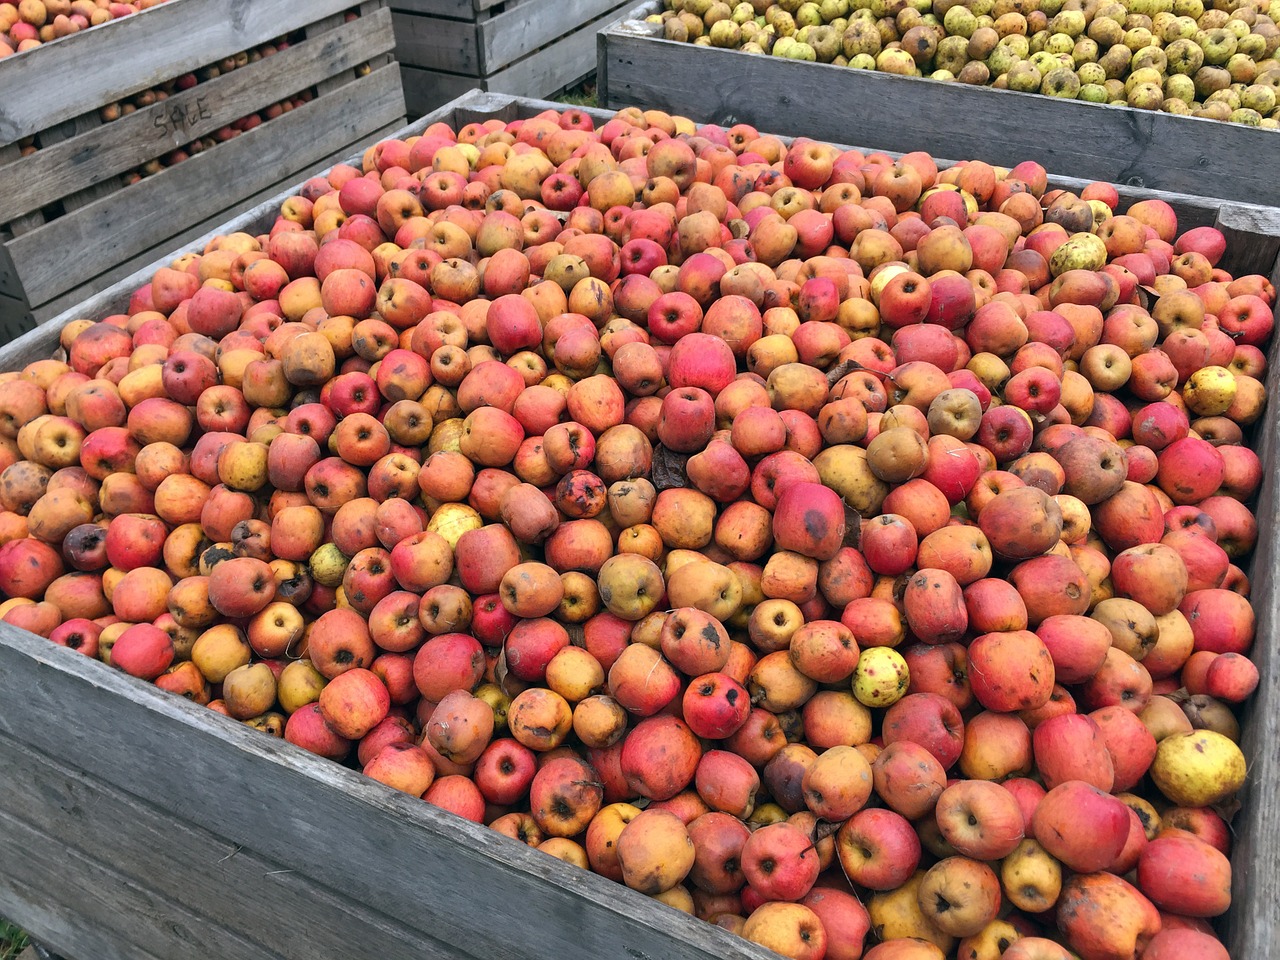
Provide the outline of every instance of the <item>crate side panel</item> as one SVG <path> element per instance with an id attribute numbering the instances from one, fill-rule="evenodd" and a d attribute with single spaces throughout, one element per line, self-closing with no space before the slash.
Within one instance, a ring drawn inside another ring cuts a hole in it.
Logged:
<path id="1" fill-rule="evenodd" d="M 392 13 L 396 40 L 396 57 L 401 63 L 421 68 L 441 70 L 471 76 L 481 76 L 481 66 L 477 27 L 474 22 L 448 20 L 434 17 Z"/>
<path id="2" fill-rule="evenodd" d="M 401 71 L 407 109 L 409 116 L 419 116 L 437 109 L 470 91 L 479 89 L 482 81 L 477 77 L 470 77 L 412 66 L 401 62 Z"/>
<path id="3" fill-rule="evenodd" d="M 539 97 L 554 93 L 584 77 L 594 70 L 596 62 L 596 33 L 616 19 L 627 4 L 623 4 L 605 15 L 585 24 L 581 28 L 489 77 L 486 88 L 491 91 L 529 97 Z M 564 110 L 565 104 L 554 105 Z"/>
<path id="4" fill-rule="evenodd" d="M 549 43 L 575 31 L 579 27 L 606 14 L 617 15 L 617 0 L 528 0 L 482 23 L 480 27 L 480 41 L 484 72 L 489 75 Z"/>
<path id="5" fill-rule="evenodd" d="M 124 879 L 153 891 L 164 891 L 178 906 L 209 917 L 234 916 L 239 936 L 286 957 L 304 943 L 312 957 L 342 957 L 356 943 L 370 956 L 452 957 L 462 953 L 386 919 L 379 912 L 350 903 L 340 892 L 313 883 L 277 861 L 264 859 L 251 850 L 227 842 L 135 794 L 123 792 L 0 735 L 0 765 L 8 774 L 0 789 L 0 811 L 12 814 L 27 828 L 98 864 L 111 864 Z M 170 945 L 170 958 L 208 956 L 191 952 L 191 944 L 181 939 Z M 122 912 L 125 924 L 136 909 Z M 272 910 L 262 910 L 264 900 L 271 902 Z"/>
<path id="6" fill-rule="evenodd" d="M 44 45 L 32 51 L 0 61 L 0 90 L 26 89 L 28 95 L 0 99 L 0 144 L 10 143 L 65 120 L 272 39 L 352 6 L 352 0 L 307 0 L 306 4 L 279 0 L 172 0 L 145 11 Z M 80 77 L 77 83 L 51 82 L 31 84 L 30 77 Z M 85 63 L 128 65 L 128 70 L 117 69 L 83 72 Z"/>
<path id="7" fill-rule="evenodd" d="M 44 206 L 75 191 L 107 179 L 212 132 L 279 99 L 282 91 L 291 95 L 393 48 L 389 11 L 379 10 L 373 16 L 363 17 L 338 30 L 298 43 L 279 53 L 173 95 L 162 101 L 0 167 L 0 177 L 11 187 L 0 195 L 0 223 Z"/>

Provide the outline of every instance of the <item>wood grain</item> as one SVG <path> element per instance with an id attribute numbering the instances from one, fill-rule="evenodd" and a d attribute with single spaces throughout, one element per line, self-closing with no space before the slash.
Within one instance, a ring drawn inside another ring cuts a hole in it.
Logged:
<path id="1" fill-rule="evenodd" d="M 583 28 L 590 29 L 590 22 L 607 15 L 613 18 L 618 16 L 618 0 L 529 0 L 480 24 L 481 63 L 485 74 L 491 74 L 549 43 Z"/>
<path id="2" fill-rule="evenodd" d="M 168 892 L 147 886 L 125 870 L 128 863 L 114 866 L 83 856 L 58 835 L 35 830 L 16 818 L 11 808 L 0 810 L 0 861 L 5 863 L 5 876 L 0 893 L 11 884 L 47 901 L 75 903 L 79 913 L 77 926 L 89 928 L 105 927 L 117 941 L 129 944 L 146 955 L 162 957 L 195 956 L 235 957 L 239 960 L 284 960 L 284 955 L 258 948 L 227 925 L 213 923 L 177 903 Z M 41 930 L 36 934 L 68 960 L 96 960 L 91 954 L 67 958 L 62 945 Z M 146 858 L 146 852 L 134 852 L 133 862 Z M 164 834 L 152 839 L 151 844 L 166 843 Z"/>
<path id="3" fill-rule="evenodd" d="M 108 123 L 51 145 L 0 167 L 0 177 L 9 187 L 0 194 L 0 223 L 44 206 L 89 185 L 114 179 L 120 173 L 213 132 L 280 99 L 282 91 L 292 94 L 342 72 L 394 47 L 390 12 L 384 8 L 321 36 L 295 44 L 286 49 Z M 184 118 L 182 123 L 171 123 L 173 115 Z"/>
<path id="4" fill-rule="evenodd" d="M 481 66 L 477 25 L 471 21 L 458 21 L 393 12 L 394 29 L 397 43 L 396 58 L 402 63 L 421 68 L 442 70 L 470 76 L 481 76 Z"/>
<path id="5" fill-rule="evenodd" d="M 172 0 L 145 11 L 41 46 L 20 56 L 0 60 L 0 90 L 24 90 L 24 95 L 0 97 L 0 144 L 8 144 L 55 124 L 262 43 L 352 6 L 352 0 L 308 0 L 304 3 L 271 0 Z M 30 83 L 30 77 L 77 78 L 76 82 Z M 84 70 L 88 63 L 113 64 L 112 70 Z"/>
<path id="6" fill-rule="evenodd" d="M 363 135 L 403 115 L 404 110 L 398 70 L 391 65 L 298 108 L 140 182 L 12 241 L 8 248 L 29 304 L 39 305 L 101 271 L 102 256 L 114 243 L 114 257 L 130 257 L 173 233 L 175 203 L 180 205 L 182 219 L 194 223 L 277 181 L 302 165 L 360 139 Z"/>
<path id="7" fill-rule="evenodd" d="M 1280 152 L 1280 132 L 1218 121 L 900 76 L 679 43 L 620 29 L 607 34 L 604 47 L 608 88 L 601 91 L 601 103 L 609 107 L 635 103 L 727 124 L 745 122 L 774 132 L 847 142 L 869 142 L 894 151 L 921 149 L 949 157 L 978 157 L 1003 166 L 1030 159 L 1083 178 L 1266 205 L 1280 205 L 1280 183 L 1266 158 Z"/>
<path id="8" fill-rule="evenodd" d="M 486 90 L 526 97 L 543 97 L 557 92 L 590 74 L 595 66 L 597 32 L 615 20 L 634 0 L 629 0 L 564 37 L 489 77 L 486 84 Z"/>
<path id="9" fill-rule="evenodd" d="M 750 960 L 777 960 L 771 953 L 588 872 L 567 865 L 476 824 L 455 817 L 330 762 L 325 761 L 30 634 L 0 624 L 0 733 L 36 752 L 57 755 L 60 764 L 127 794 L 138 794 L 205 831 L 343 893 L 354 902 L 454 946 L 447 956 L 496 960 L 553 956 L 565 960 L 716 960 L 728 956 Z M 62 880 L 63 871 L 84 875 L 87 859 L 69 856 L 44 868 L 50 886 Z M 154 951 L 173 960 L 209 955 L 259 957 L 261 953 L 190 952 L 175 935 L 170 952 Z M 323 950 L 308 943 L 307 956 L 325 960 L 351 957 L 352 943 Z M 121 885 L 118 892 L 146 903 L 145 890 Z M 139 849 L 137 870 L 144 871 L 151 853 Z M 502 911 L 495 922 L 493 898 L 500 898 Z M 66 730 L 84 731 L 86 735 L 68 738 Z"/>
<path id="10" fill-rule="evenodd" d="M 109 786 L 0 735 L 0 763 L 6 771 L 6 781 L 0 785 L 0 815 L 12 810 L 29 834 L 99 865 L 109 865 L 129 882 L 165 897 L 193 917 L 189 922 L 200 941 L 209 941 L 202 928 L 209 927 L 225 940 L 224 919 L 235 918 L 234 933 L 257 950 L 284 956 L 295 955 L 300 946 L 357 944 L 367 956 L 447 957 L 457 952 L 435 940 L 348 900 L 341 891 L 318 885 L 290 869 L 287 863 L 266 859 L 189 824 L 174 811 Z M 132 932 L 131 912 L 114 910 L 95 925 L 108 927 L 126 939 Z M 199 955 L 186 948 L 170 957 Z M 138 851 L 147 851 L 146 863 L 138 864 Z"/>

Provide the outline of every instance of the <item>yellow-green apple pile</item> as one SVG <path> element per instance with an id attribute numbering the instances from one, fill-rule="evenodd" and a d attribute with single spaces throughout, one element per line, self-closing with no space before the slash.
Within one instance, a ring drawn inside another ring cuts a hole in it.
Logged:
<path id="1" fill-rule="evenodd" d="M 1159 199 L 1123 205 L 1110 185 L 1052 191 L 1039 164 L 937 166 L 924 152 L 894 159 L 628 108 L 598 127 L 581 110 L 426 130 L 306 182 L 264 235 L 227 234 L 155 273 L 119 315 L 74 320 L 61 331 L 62 355 L 0 377 L 0 615 L 7 621 L 526 844 L 799 960 L 1223 960 L 1211 921 L 1230 906 L 1232 803 L 1246 776 L 1235 709 L 1258 684 L 1246 562 L 1260 531 L 1249 505 L 1263 473 L 1245 432 L 1261 415 L 1275 292 L 1267 278 L 1223 271 L 1225 236 L 1211 227 L 1180 229 L 1174 209 Z"/>
<path id="2" fill-rule="evenodd" d="M 1276 129 L 1280 124 L 1277 97 L 1280 93 L 1280 32 L 1271 15 L 1270 0 L 994 0 L 726 0 L 667 0 L 667 9 L 647 19 L 662 26 L 665 39 L 870 70 L 1202 117 Z"/>
<path id="3" fill-rule="evenodd" d="M 0 3 L 0 59 L 35 48 L 43 44 L 157 5 L 166 0 L 133 0 L 117 2 L 113 0 L 19 0 Z"/>

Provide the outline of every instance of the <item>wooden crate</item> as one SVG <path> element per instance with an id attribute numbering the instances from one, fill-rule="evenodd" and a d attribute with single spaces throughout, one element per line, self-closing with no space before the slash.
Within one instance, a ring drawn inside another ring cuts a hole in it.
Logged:
<path id="1" fill-rule="evenodd" d="M 636 0 L 509 0 L 505 4 L 488 0 L 391 0 L 396 34 L 396 55 L 401 64 L 406 99 L 410 115 L 419 116 L 473 89 L 535 97 L 547 96 L 570 86 L 592 73 L 596 66 L 596 33 L 634 8 Z"/>
<path id="2" fill-rule="evenodd" d="M 1007 166 L 1027 159 L 1090 180 L 1280 207 L 1280 185 L 1275 162 L 1280 153 L 1280 132 L 1213 120 L 834 66 L 664 40 L 659 26 L 642 22 L 644 15 L 661 11 L 661 3 L 648 3 L 599 35 L 597 84 L 600 106 L 616 109 L 633 103 L 727 125 L 741 121 L 769 131 L 905 152 L 919 149 L 954 159 L 976 157 Z"/>
<path id="3" fill-rule="evenodd" d="M 0 911 L 70 960 L 186 960 L 211 956 L 255 960 L 306 955 L 317 960 L 409 956 L 474 960 L 768 960 L 777 956 L 628 890 L 441 811 L 47 641 L 0 622 L 0 864 Z M 1243 717 L 1250 774 L 1235 827 L 1234 905 L 1224 927 L 1234 958 L 1267 958 L 1280 928 L 1279 808 L 1271 800 L 1280 770 L 1280 752 L 1274 748 L 1280 705 L 1280 666 L 1274 644 L 1280 609 L 1273 576 L 1280 537 L 1267 524 L 1251 563 L 1258 641 L 1253 652 L 1264 680 Z M 1280 283 L 1280 211 L 1167 194 L 1184 227 L 1216 223 L 1230 239 L 1226 269 L 1261 273 Z M 62 323 L 118 312 L 165 258 L 0 350 L 0 369 L 9 370 L 55 353 Z M 437 121 L 459 125 L 492 117 L 507 120 L 530 116 L 553 104 L 474 92 L 397 133 L 403 137 Z M 287 191 L 215 231 L 265 231 L 273 221 Z M 1280 418 L 1270 417 L 1258 427 L 1256 448 L 1266 464 L 1276 457 Z M 1280 505 L 1276 471 L 1268 471 L 1259 494 L 1258 515 L 1272 517 Z M 1280 348 L 1272 347 L 1266 388 L 1280 391 Z M 1125 202 L 1158 196 L 1150 191 L 1122 188 Z M 1080 180 L 1053 178 L 1056 185 L 1080 187 Z"/>
<path id="4" fill-rule="evenodd" d="M 246 208 L 351 153 L 355 145 L 401 126 L 406 113 L 398 71 L 391 58 L 394 42 L 386 0 L 310 0 L 305 4 L 277 1 L 228 4 L 214 0 L 172 0 L 164 5 L 0 61 L 0 90 L 30 90 L 30 95 L 5 97 L 0 110 L 0 294 L 0 332 L 10 336 L 73 305 Z M 111 122 L 102 122 L 100 108 L 232 55 L 300 31 L 305 38 L 274 55 L 213 78 Z M 317 92 L 308 103 L 129 186 L 121 175 L 284 98 L 308 90 Z M 122 65 L 72 82 L 77 66 L 92 62 Z M 19 142 L 33 137 L 39 150 L 21 157 Z"/>

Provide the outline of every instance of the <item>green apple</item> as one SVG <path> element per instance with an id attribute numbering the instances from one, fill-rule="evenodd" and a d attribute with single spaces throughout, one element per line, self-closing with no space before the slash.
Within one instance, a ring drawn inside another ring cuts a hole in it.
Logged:
<path id="1" fill-rule="evenodd" d="M 1019 92 L 1039 92 L 1042 80 L 1040 73 L 1030 61 L 1020 61 L 1006 73 L 1008 88 Z"/>
<path id="2" fill-rule="evenodd" d="M 1263 115 L 1267 115 L 1275 110 L 1277 103 L 1276 88 L 1262 84 L 1251 84 L 1241 95 L 1241 107 L 1254 110 Z"/>
<path id="3" fill-rule="evenodd" d="M 1096 63 L 1100 52 L 1098 43 L 1091 38 L 1083 37 L 1076 42 L 1071 51 L 1073 60 L 1077 67 L 1087 63 Z"/>
<path id="4" fill-rule="evenodd" d="M 963 5 L 957 5 L 948 9 L 943 19 L 943 25 L 948 35 L 969 38 L 977 28 L 977 18 L 973 12 Z"/>
<path id="5" fill-rule="evenodd" d="M 1165 50 L 1168 69 L 1174 73 L 1190 76 L 1202 67 L 1204 56 L 1203 51 L 1198 44 L 1186 37 L 1173 41 Z"/>
<path id="6" fill-rule="evenodd" d="M 1195 101 L 1195 84 L 1191 78 L 1182 74 L 1174 74 L 1167 77 L 1164 84 L 1164 92 L 1166 99 L 1177 99 L 1189 104 Z"/>
<path id="7" fill-rule="evenodd" d="M 1079 92 L 1081 84 L 1074 71 L 1066 67 L 1060 66 L 1049 71 L 1044 77 L 1041 85 L 1040 92 L 1049 96 L 1067 99 L 1075 99 Z"/>
<path id="8" fill-rule="evenodd" d="M 1099 270 L 1107 263 L 1106 246 L 1101 238 L 1094 234 L 1081 232 L 1073 234 L 1051 254 L 1049 266 L 1051 272 L 1054 278 L 1072 269 Z"/>

